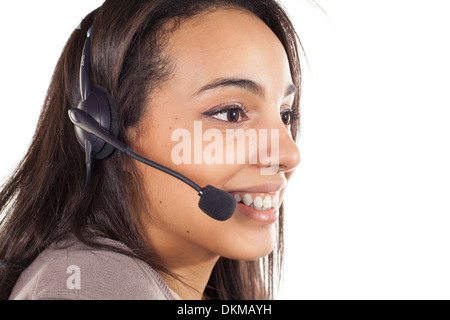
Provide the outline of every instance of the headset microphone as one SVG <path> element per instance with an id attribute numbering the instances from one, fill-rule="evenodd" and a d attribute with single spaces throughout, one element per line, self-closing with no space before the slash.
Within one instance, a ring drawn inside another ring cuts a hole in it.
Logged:
<path id="1" fill-rule="evenodd" d="M 91 85 L 90 80 L 90 38 L 92 31 L 92 26 L 88 32 L 86 41 L 85 41 L 80 69 L 80 85 L 81 101 L 77 108 L 73 108 L 68 111 L 70 120 L 74 123 L 76 136 L 80 145 L 86 153 L 87 175 L 85 189 L 88 185 L 90 180 L 91 160 L 91 156 L 97 159 L 103 159 L 109 156 L 116 149 L 147 165 L 148 165 L 168 174 L 184 182 L 197 191 L 200 198 L 198 205 L 201 210 L 215 220 L 224 221 L 230 218 L 233 214 L 236 206 L 236 202 L 233 196 L 227 192 L 209 185 L 203 188 L 183 175 L 171 169 L 143 157 L 133 152 L 128 146 L 118 139 L 119 129 L 117 118 L 117 114 L 113 100 L 105 89 Z"/>

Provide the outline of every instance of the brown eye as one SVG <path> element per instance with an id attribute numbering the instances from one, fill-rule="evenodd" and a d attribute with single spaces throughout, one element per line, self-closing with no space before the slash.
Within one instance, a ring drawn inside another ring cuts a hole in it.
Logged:
<path id="1" fill-rule="evenodd" d="M 246 112 L 244 109 L 239 106 L 228 106 L 210 115 L 215 118 L 221 120 L 229 122 L 233 122 L 235 123 L 243 121 L 243 118 Z"/>
<path id="2" fill-rule="evenodd" d="M 293 111 L 291 110 L 286 110 L 281 113 L 281 118 L 283 123 L 287 126 L 291 124 L 292 120 L 292 115 Z"/>
<path id="3" fill-rule="evenodd" d="M 237 122 L 239 120 L 240 116 L 240 111 L 236 109 L 231 109 L 227 111 L 227 120 L 231 122 Z"/>

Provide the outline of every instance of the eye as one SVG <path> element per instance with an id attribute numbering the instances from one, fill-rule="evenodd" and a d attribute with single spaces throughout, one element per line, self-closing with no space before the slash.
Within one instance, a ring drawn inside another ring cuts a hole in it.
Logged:
<path id="1" fill-rule="evenodd" d="M 282 122 L 283 122 L 285 126 L 289 126 L 291 124 L 295 117 L 295 113 L 294 111 L 290 109 L 285 109 L 287 110 L 284 110 L 280 113 Z"/>
<path id="2" fill-rule="evenodd" d="M 213 113 L 207 114 L 217 119 L 229 122 L 235 122 L 235 123 L 243 121 L 243 118 L 247 112 L 245 109 L 240 106 L 236 105 L 231 105 L 233 106 L 228 106 L 217 111 L 211 112 Z"/>

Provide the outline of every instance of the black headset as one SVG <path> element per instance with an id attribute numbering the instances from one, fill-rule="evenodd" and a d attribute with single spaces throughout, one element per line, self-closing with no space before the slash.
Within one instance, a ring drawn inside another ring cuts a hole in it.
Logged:
<path id="1" fill-rule="evenodd" d="M 92 32 L 92 25 L 87 32 L 87 37 L 84 43 L 79 75 L 80 85 L 81 101 L 76 108 L 69 109 L 69 118 L 74 125 L 76 137 L 86 156 L 86 180 L 84 191 L 86 191 L 90 182 L 91 172 L 91 157 L 99 160 L 107 158 L 117 149 L 124 153 L 141 162 L 173 176 L 187 184 L 198 192 L 200 199 L 198 204 L 201 210 L 214 219 L 221 221 L 229 219 L 233 214 L 236 206 L 236 202 L 233 196 L 227 192 L 209 185 L 203 188 L 185 176 L 171 169 L 143 157 L 131 151 L 129 147 L 118 139 L 119 135 L 119 125 L 116 107 L 110 94 L 104 89 L 100 87 L 92 85 L 90 79 L 91 70 L 90 51 L 90 40 Z"/>
<path id="2" fill-rule="evenodd" d="M 106 89 L 97 86 L 93 86 L 90 81 L 91 68 L 90 57 L 90 38 L 92 31 L 92 27 L 90 27 L 84 44 L 79 76 L 80 82 L 81 101 L 77 108 L 86 112 L 93 118 L 107 131 L 114 137 L 118 139 L 119 133 L 119 126 L 117 116 L 117 110 L 111 96 Z M 75 131 L 77 139 L 83 149 L 91 152 L 92 157 L 96 159 L 104 159 L 110 156 L 115 150 L 114 146 L 107 143 L 94 134 L 88 132 L 75 125 Z M 88 142 L 91 146 L 91 151 L 86 145 Z"/>

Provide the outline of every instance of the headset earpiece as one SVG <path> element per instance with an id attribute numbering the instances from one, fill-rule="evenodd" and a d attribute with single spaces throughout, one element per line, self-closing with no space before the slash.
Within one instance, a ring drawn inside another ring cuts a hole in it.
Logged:
<path id="1" fill-rule="evenodd" d="M 87 113 L 93 118 L 107 131 L 113 136 L 117 138 L 119 134 L 119 129 L 117 111 L 113 99 L 106 89 L 99 87 L 93 86 L 90 81 L 90 71 L 91 67 L 90 60 L 90 38 L 92 31 L 92 26 L 88 32 L 86 40 L 83 49 L 83 53 L 80 68 L 80 91 L 82 99 L 77 108 L 81 109 Z M 112 154 L 115 148 L 96 136 L 74 125 L 77 139 L 83 150 L 85 151 L 86 141 L 89 141 L 92 147 L 92 156 L 96 159 L 104 159 Z"/>
<path id="2" fill-rule="evenodd" d="M 117 112 L 113 100 L 107 91 L 103 88 L 92 86 L 89 94 L 86 100 L 79 103 L 78 108 L 86 112 L 99 123 L 101 127 L 102 127 L 112 135 L 117 138 L 118 137 L 119 129 L 117 117 Z M 111 155 L 115 148 L 96 136 L 74 125 L 77 139 L 84 151 L 85 145 L 85 141 L 88 140 L 92 146 L 92 156 L 96 159 L 104 159 Z"/>

